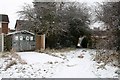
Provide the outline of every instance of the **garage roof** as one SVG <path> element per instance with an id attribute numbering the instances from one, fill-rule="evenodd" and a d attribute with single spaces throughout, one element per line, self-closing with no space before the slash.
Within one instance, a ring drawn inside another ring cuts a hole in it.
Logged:
<path id="1" fill-rule="evenodd" d="M 9 35 L 11 35 L 19 33 L 28 33 L 32 35 L 36 35 L 35 34 L 26 30 L 20 30 L 22 31 L 17 31 L 10 33 L 6 34 Z"/>

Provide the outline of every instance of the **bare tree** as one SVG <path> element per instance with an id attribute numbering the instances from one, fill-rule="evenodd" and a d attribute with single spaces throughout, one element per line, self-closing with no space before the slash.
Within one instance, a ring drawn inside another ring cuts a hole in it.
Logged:
<path id="1" fill-rule="evenodd" d="M 107 38 L 105 42 L 104 43 L 103 45 L 102 43 L 102 48 L 106 49 L 107 47 L 107 49 L 117 51 L 117 53 L 120 53 L 120 2 L 104 2 L 106 3 L 99 4 L 98 8 L 95 10 L 97 14 L 96 17 L 97 15 L 97 19 L 103 22 L 104 22 L 104 24 L 106 25 L 105 29 L 106 27 L 106 32 Z M 119 67 L 119 60 L 120 60 L 119 58 L 120 54 L 113 54 L 118 56 L 116 58 L 118 61 L 117 60 L 118 64 L 117 64 Z M 113 57 L 111 56 L 109 56 L 109 57 Z M 107 56 L 108 58 L 108 54 Z"/>
<path id="2" fill-rule="evenodd" d="M 66 46 L 68 43 L 68 46 L 75 45 L 77 41 L 79 36 L 82 35 L 86 35 L 86 33 L 84 32 L 90 31 L 88 25 L 90 20 L 89 19 L 90 15 L 89 14 L 88 9 L 85 5 L 87 4 L 78 3 L 74 2 L 42 2 L 36 2 L 38 3 L 34 3 L 34 7 L 33 8 L 28 5 L 23 7 L 23 10 L 18 12 L 23 18 L 28 20 L 31 21 L 31 25 L 33 25 L 31 29 L 34 30 L 35 33 L 40 34 L 46 34 L 46 41 L 49 47 L 54 47 L 60 45 Z M 76 35 L 73 34 L 76 33 Z M 72 33 L 73 32 L 75 33 Z"/>
<path id="3" fill-rule="evenodd" d="M 103 27 L 107 30 L 106 31 L 107 38 L 110 38 L 108 39 L 107 40 L 108 45 L 105 46 L 108 48 L 112 48 L 113 46 L 114 43 L 115 45 L 115 39 L 114 41 L 115 37 L 114 33 L 116 33 L 116 28 L 117 30 L 119 25 L 118 24 L 118 4 L 120 3 L 116 2 L 105 2 L 101 4 L 99 3 L 96 4 L 99 5 L 95 8 L 96 18 L 96 20 L 101 21 L 104 23 L 105 27 Z M 109 47 L 106 46 L 110 45 L 109 46 Z"/>

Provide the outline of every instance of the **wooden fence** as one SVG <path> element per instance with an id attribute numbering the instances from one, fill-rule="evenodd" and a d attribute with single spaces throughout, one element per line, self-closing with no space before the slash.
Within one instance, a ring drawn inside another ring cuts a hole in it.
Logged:
<path id="1" fill-rule="evenodd" d="M 45 48 L 45 34 L 41 35 L 36 35 L 36 50 L 44 50 Z"/>

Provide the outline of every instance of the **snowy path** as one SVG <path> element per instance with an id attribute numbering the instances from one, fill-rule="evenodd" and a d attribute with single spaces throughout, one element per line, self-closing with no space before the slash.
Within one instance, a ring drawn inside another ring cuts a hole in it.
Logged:
<path id="1" fill-rule="evenodd" d="M 55 57 L 51 56 L 47 54 L 34 52 L 18 52 L 20 53 L 16 53 L 20 55 L 23 60 L 24 60 L 29 64 L 35 64 L 39 63 L 43 64 L 44 63 L 51 62 L 62 61 L 62 59 Z"/>
<path id="2" fill-rule="evenodd" d="M 27 64 L 19 64 L 11 66 L 7 71 L 3 71 L 5 70 L 1 68 L 0 71 L 0 77 L 9 78 L 9 77 L 14 78 L 47 78 L 116 78 L 117 74 L 115 74 L 115 72 L 117 69 L 117 68 L 109 66 L 104 66 L 107 68 L 105 69 L 97 69 L 98 65 L 97 67 L 96 62 L 92 61 L 91 58 L 91 54 L 95 53 L 95 50 L 91 50 L 79 49 L 77 50 L 68 52 L 58 53 L 52 53 L 59 57 L 57 57 L 43 53 L 31 52 L 19 52 L 17 53 L 23 60 L 27 62 Z M 0 58 L 1 59 L 0 64 L 0 65 L 2 64 L 3 65 L 5 60 Z"/>
<path id="3" fill-rule="evenodd" d="M 95 78 L 98 76 L 95 76 L 93 72 L 92 73 L 90 69 L 92 61 L 90 61 L 90 55 L 88 54 L 82 55 L 85 57 L 81 58 L 78 58 L 78 56 L 82 53 L 79 51 L 77 52 L 75 52 L 74 56 L 72 53 L 68 53 L 66 56 L 69 61 L 63 60 L 59 58 L 51 56 L 47 54 L 40 53 L 34 52 L 22 52 L 18 53 L 21 57 L 21 58 L 27 62 L 29 64 L 34 64 L 39 63 L 43 64 L 49 62 L 59 62 L 60 64 L 58 65 L 56 65 L 58 66 L 54 68 L 55 71 L 53 76 L 51 77 L 56 78 Z M 60 62 L 64 62 L 65 63 L 60 63 Z"/>
<path id="4" fill-rule="evenodd" d="M 64 56 L 61 56 L 57 53 L 56 54 L 56 55 L 60 56 L 58 57 L 51 56 L 47 54 L 40 53 L 34 52 L 26 52 L 18 53 L 21 57 L 23 59 L 26 61 L 27 61 L 28 64 L 32 64 L 30 63 L 34 64 L 39 63 L 44 65 L 45 63 L 49 62 L 53 62 L 53 66 L 54 64 L 54 62 L 58 62 L 58 64 L 54 66 L 54 68 L 49 69 L 54 73 L 51 75 L 47 77 L 58 78 L 94 78 L 103 77 L 103 78 L 107 77 L 111 77 L 116 76 L 113 71 L 115 71 L 115 68 L 113 68 L 109 67 L 109 70 L 105 71 L 107 70 L 101 70 L 98 72 L 97 72 L 98 70 L 96 68 L 98 67 L 94 66 L 95 64 L 95 62 L 91 60 L 91 58 L 90 54 L 91 54 L 95 51 L 93 50 L 81 50 L 83 49 L 79 50 L 73 51 L 66 53 L 64 53 Z M 59 57 L 65 57 L 68 60 L 62 60 L 64 59 L 60 58 Z M 83 58 L 78 58 L 78 55 L 79 57 L 82 53 Z M 108 75 L 103 75 L 104 73 L 108 73 L 106 74 Z M 111 72 L 111 74 L 108 74 L 109 73 Z"/>
<path id="5" fill-rule="evenodd" d="M 96 78 L 98 77 L 94 75 L 92 71 L 91 73 L 90 66 L 90 64 L 86 64 L 87 63 L 89 62 L 84 62 L 84 60 L 82 61 L 81 59 L 81 61 L 77 59 L 73 59 L 73 60 L 67 63 L 66 65 L 59 67 L 58 68 L 59 71 L 56 73 L 57 74 L 52 77 L 55 78 L 62 78 L 60 77 L 65 78 Z M 71 63 L 72 63 L 72 65 L 68 64 Z M 77 60 L 78 63 L 76 63 Z M 84 65 L 85 63 L 86 65 Z M 79 61 L 81 62 L 78 62 Z"/>
<path id="6" fill-rule="evenodd" d="M 95 74 L 90 70 L 92 65 L 90 65 L 94 62 L 92 61 L 90 61 L 90 56 L 87 52 L 85 53 L 84 53 L 83 57 L 84 56 L 83 58 L 79 58 L 77 57 L 81 54 L 83 54 L 83 53 L 84 52 L 76 51 L 74 55 L 71 55 L 71 52 L 67 57 L 69 61 L 64 64 L 65 65 L 58 68 L 60 70 L 56 73 L 57 74 L 52 77 L 55 78 L 53 77 L 58 78 L 62 78 L 60 77 L 65 78 L 97 78 L 97 76 L 95 76 Z"/>

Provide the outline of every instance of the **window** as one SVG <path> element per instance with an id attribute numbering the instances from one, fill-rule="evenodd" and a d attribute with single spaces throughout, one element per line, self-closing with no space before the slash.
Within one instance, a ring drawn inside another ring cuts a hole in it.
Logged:
<path id="1" fill-rule="evenodd" d="M 18 36 L 15 36 L 15 40 L 18 40 Z"/>
<path id="2" fill-rule="evenodd" d="M 33 36 L 32 37 L 31 35 L 30 40 L 33 41 Z"/>
<path id="3" fill-rule="evenodd" d="M 29 40 L 29 36 L 26 36 L 26 40 Z"/>
<path id="4" fill-rule="evenodd" d="M 23 40 L 23 36 L 20 36 L 20 40 L 22 41 Z"/>

